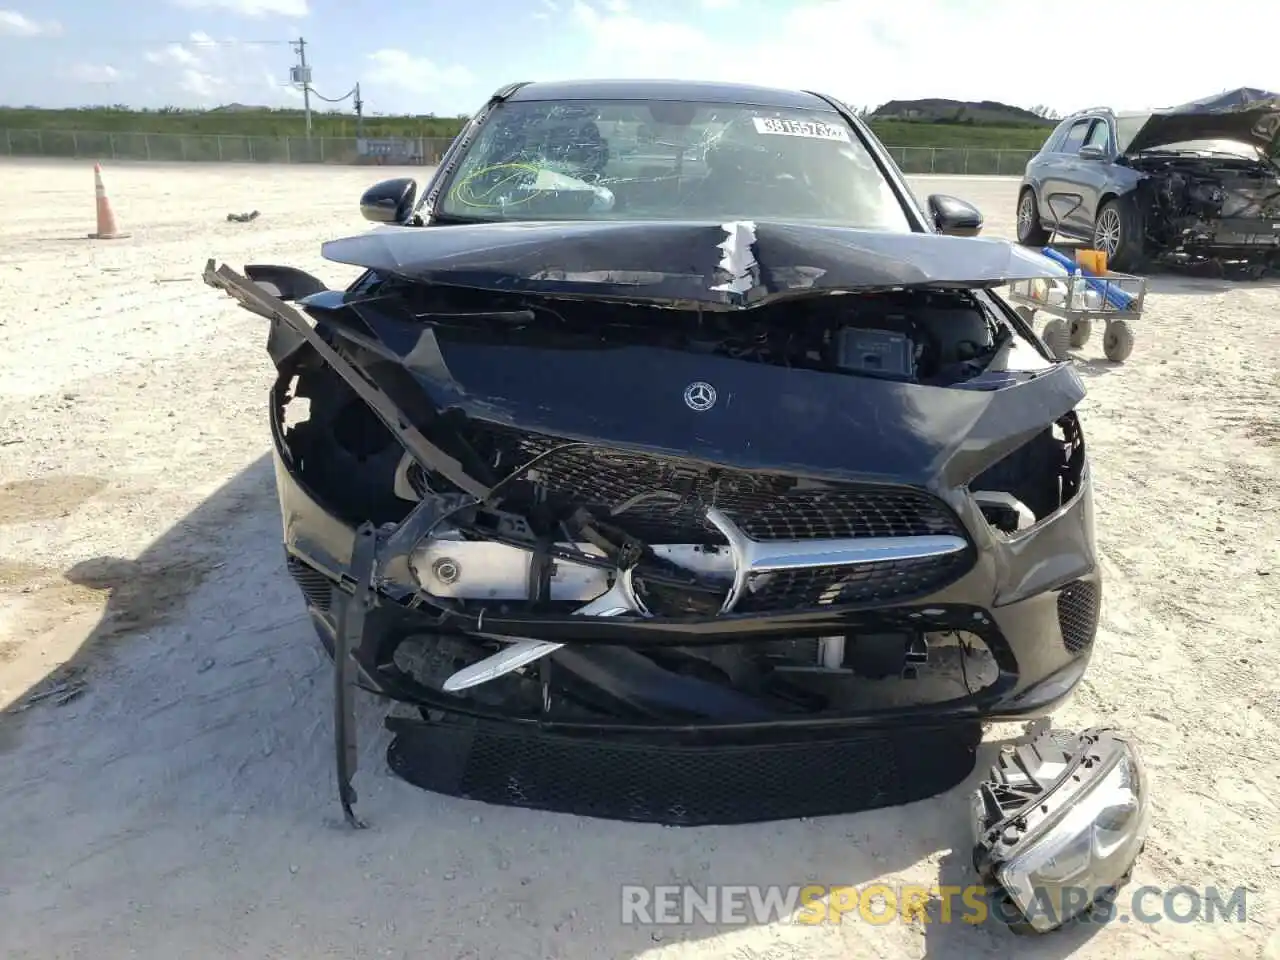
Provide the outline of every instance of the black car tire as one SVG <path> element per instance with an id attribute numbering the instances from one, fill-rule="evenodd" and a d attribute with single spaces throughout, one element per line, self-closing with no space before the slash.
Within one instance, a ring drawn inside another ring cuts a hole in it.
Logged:
<path id="1" fill-rule="evenodd" d="M 1144 233 L 1140 218 L 1132 203 L 1118 198 L 1108 201 L 1100 207 L 1095 220 L 1092 242 L 1093 248 L 1107 252 L 1108 269 L 1120 272 L 1131 272 L 1140 269 L 1143 263 Z M 1119 231 L 1112 251 L 1102 239 L 1104 232 L 1108 233 Z"/>
<path id="2" fill-rule="evenodd" d="M 1042 247 L 1050 240 L 1050 234 L 1044 228 L 1041 222 L 1033 188 L 1025 187 L 1019 196 L 1016 218 L 1017 241 L 1022 245 L 1034 247 Z M 1024 221 L 1024 207 L 1029 204 L 1029 210 L 1025 211 L 1027 215 Z"/>

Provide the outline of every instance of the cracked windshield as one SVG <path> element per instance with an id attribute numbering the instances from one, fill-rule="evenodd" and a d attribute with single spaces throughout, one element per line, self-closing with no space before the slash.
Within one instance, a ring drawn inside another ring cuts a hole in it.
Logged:
<path id="1" fill-rule="evenodd" d="M 466 152 L 445 191 L 436 214 L 470 220 L 781 219 L 904 232 L 911 230 L 899 201 L 857 135 L 836 114 L 716 103 L 575 101 L 569 102 L 513 102 L 500 105 Z"/>

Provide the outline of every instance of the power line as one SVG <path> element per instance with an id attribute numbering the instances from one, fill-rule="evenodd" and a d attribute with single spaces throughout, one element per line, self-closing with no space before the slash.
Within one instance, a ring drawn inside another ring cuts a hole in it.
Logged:
<path id="1" fill-rule="evenodd" d="M 152 41 L 150 43 L 176 44 L 178 45 L 198 47 L 203 46 L 228 46 L 232 47 L 243 46 L 287 46 L 291 41 L 283 40 L 224 40 L 208 39 L 196 40 L 188 38 L 184 40 Z"/>
<path id="2" fill-rule="evenodd" d="M 312 95 L 325 102 L 332 103 L 340 103 L 354 96 L 358 96 L 359 90 L 358 83 L 354 88 L 338 98 L 328 98 L 320 94 L 314 89 L 311 90 Z"/>
<path id="3" fill-rule="evenodd" d="M 358 139 L 362 136 L 363 124 L 363 103 L 360 93 L 360 85 L 358 81 L 353 88 L 341 97 L 332 99 L 323 96 L 316 91 L 311 91 L 317 98 L 328 103 L 340 103 L 350 98 L 354 98 L 353 104 L 356 116 L 356 135 Z"/>
<path id="4" fill-rule="evenodd" d="M 230 46 L 253 45 L 281 46 L 288 45 L 291 41 L 283 40 L 229 40 L 206 39 L 200 40 L 188 39 L 179 41 L 167 41 L 165 42 L 194 46 Z"/>
<path id="5" fill-rule="evenodd" d="M 142 39 L 109 38 L 101 40 L 94 39 L 94 47 L 99 48 L 124 48 L 155 47 L 175 45 L 194 47 L 282 46 L 289 45 L 291 41 L 259 39 L 243 40 L 215 39 L 211 38 L 196 40 L 189 37 L 180 39 L 170 38 Z M 67 37 L 49 37 L 45 38 L 31 38 L 53 41 L 66 41 L 75 39 Z"/>

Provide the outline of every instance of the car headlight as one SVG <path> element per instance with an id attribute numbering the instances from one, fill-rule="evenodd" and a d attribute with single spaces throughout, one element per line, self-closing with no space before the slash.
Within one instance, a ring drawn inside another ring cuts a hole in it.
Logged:
<path id="1" fill-rule="evenodd" d="M 1020 915 L 1012 924 L 1040 934 L 1058 927 L 1114 893 L 1128 879 L 1146 838 L 1150 815 L 1146 775 L 1136 748 L 1116 731 L 1102 729 L 1076 734 L 1045 732 L 1031 742 L 1003 751 L 991 774 L 974 796 L 975 866 L 986 883 L 1006 895 Z"/>

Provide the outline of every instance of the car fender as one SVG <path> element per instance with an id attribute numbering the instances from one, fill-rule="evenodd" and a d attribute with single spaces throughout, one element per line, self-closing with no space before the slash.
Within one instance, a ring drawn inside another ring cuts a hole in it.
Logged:
<path id="1" fill-rule="evenodd" d="M 1135 194 L 1140 183 L 1149 178 L 1147 173 L 1119 164 L 1113 164 L 1107 180 L 1099 196 L 1098 211 L 1107 202 L 1118 197 L 1129 196 Z M 1097 210 L 1094 210 L 1094 217 L 1096 220 Z"/>

